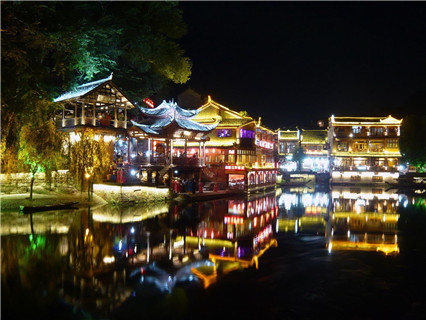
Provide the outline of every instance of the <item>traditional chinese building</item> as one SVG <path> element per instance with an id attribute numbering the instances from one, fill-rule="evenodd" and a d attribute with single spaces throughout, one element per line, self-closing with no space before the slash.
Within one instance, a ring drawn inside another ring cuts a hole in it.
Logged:
<path id="1" fill-rule="evenodd" d="M 131 148 L 132 164 L 141 166 L 146 168 L 150 167 L 154 170 L 166 171 L 169 168 L 173 168 L 173 172 L 178 173 L 183 170 L 189 172 L 200 171 L 201 166 L 204 166 L 207 157 L 205 149 L 206 136 L 218 125 L 218 121 L 215 121 L 211 124 L 201 124 L 191 119 L 198 114 L 200 110 L 186 110 L 181 108 L 174 102 L 169 102 L 163 101 L 158 107 L 151 109 L 139 107 L 143 117 L 139 122 L 131 121 L 132 127 L 127 130 L 132 139 L 133 147 Z"/>
<path id="2" fill-rule="evenodd" d="M 211 124 L 216 121 L 220 121 L 216 128 L 206 136 L 206 166 L 208 166 L 207 175 L 209 170 L 216 172 L 213 174 L 219 177 L 223 176 L 228 187 L 232 189 L 240 189 L 250 191 L 271 187 L 275 187 L 277 169 L 274 157 L 274 132 L 262 125 L 260 119 L 256 120 L 249 116 L 244 112 L 237 112 L 215 102 L 209 96 L 207 103 L 203 105 L 198 109 L 198 114 L 192 119 L 202 124 Z"/>
<path id="3" fill-rule="evenodd" d="M 301 129 L 300 135 L 300 141 L 304 151 L 306 157 L 305 158 L 302 165 L 302 170 L 318 172 L 328 172 L 329 168 L 328 153 L 328 134 L 327 130 L 309 130 Z"/>
<path id="4" fill-rule="evenodd" d="M 302 164 L 302 171 L 324 172 L 328 171 L 328 134 L 327 130 L 308 130 L 304 129 L 290 130 L 282 130 L 278 129 L 276 132 L 278 149 L 278 155 L 281 167 L 285 171 L 297 171 L 297 165 L 295 161 L 293 161 L 293 152 L 295 147 L 300 144 L 303 148 L 304 154 L 306 156 Z"/>
<path id="5" fill-rule="evenodd" d="M 66 92 L 53 101 L 61 104 L 62 108 L 55 116 L 56 126 L 61 130 L 69 133 L 71 143 L 79 138 L 78 133 L 85 128 L 92 128 L 96 134 L 103 137 L 104 141 L 111 143 L 111 161 L 114 154 L 122 154 L 124 157 L 124 161 L 128 162 L 129 147 L 127 129 L 131 124 L 129 120 L 129 110 L 134 109 L 135 105 L 130 100 L 113 82 L 111 73 L 110 77 L 80 85 L 73 90 Z"/>
<path id="6" fill-rule="evenodd" d="M 330 144 L 330 165 L 333 183 L 377 183 L 392 182 L 399 177 L 398 170 L 399 160 L 401 156 L 399 148 L 400 129 L 402 120 L 396 119 L 389 115 L 388 117 L 336 117 L 332 116 L 329 121 L 328 139 Z"/>

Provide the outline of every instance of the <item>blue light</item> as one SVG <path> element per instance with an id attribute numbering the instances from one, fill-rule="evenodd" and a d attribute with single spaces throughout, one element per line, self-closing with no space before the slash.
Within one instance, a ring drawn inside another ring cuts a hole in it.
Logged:
<path id="1" fill-rule="evenodd" d="M 132 226 L 130 230 L 131 233 L 134 234 L 135 230 L 133 226 Z"/>

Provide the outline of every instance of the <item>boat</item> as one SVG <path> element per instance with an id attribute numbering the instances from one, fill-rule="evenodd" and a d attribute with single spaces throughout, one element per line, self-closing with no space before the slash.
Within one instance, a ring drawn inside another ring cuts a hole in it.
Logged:
<path id="1" fill-rule="evenodd" d="M 77 208 L 73 206 L 75 205 L 79 202 L 69 202 L 65 203 L 61 203 L 52 205 L 36 206 L 20 206 L 20 212 L 25 214 L 30 213 L 37 212 L 54 210 L 73 209 L 77 209 Z"/>

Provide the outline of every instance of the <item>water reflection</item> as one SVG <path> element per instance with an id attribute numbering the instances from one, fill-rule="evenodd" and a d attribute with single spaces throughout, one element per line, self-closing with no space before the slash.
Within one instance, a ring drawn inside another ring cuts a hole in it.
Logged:
<path id="1" fill-rule="evenodd" d="M 169 292 L 182 283 L 199 283 L 206 288 L 232 270 L 252 267 L 261 268 L 263 254 L 273 246 L 277 246 L 278 233 L 305 234 L 324 237 L 325 247 L 330 253 L 339 250 L 377 251 L 386 254 L 399 254 L 398 222 L 400 217 L 398 209 L 410 206 L 424 206 L 424 199 L 412 198 L 379 188 L 336 187 L 331 190 L 315 190 L 307 188 L 279 189 L 271 193 L 255 195 L 244 198 L 216 200 L 190 204 L 162 203 L 143 208 L 129 207 L 101 207 L 69 212 L 65 211 L 36 213 L 32 215 L 21 215 L 14 213 L 2 216 L 1 233 L 2 292 L 6 305 L 23 313 L 29 312 L 18 308 L 23 296 L 36 296 L 31 307 L 39 309 L 56 302 L 58 296 L 62 302 L 73 306 L 80 305 L 95 314 L 106 317 L 125 301 L 145 290 L 142 278 L 151 280 Z"/>
<path id="2" fill-rule="evenodd" d="M 397 235 L 398 229 L 398 206 L 408 201 L 406 196 L 397 194 L 394 190 L 387 190 L 383 188 L 369 187 L 356 187 L 343 186 L 334 188 L 330 193 L 320 192 L 314 192 L 308 188 L 284 191 L 279 197 L 280 217 L 279 225 L 281 231 L 322 235 L 326 236 L 326 247 L 330 253 L 337 250 L 379 251 L 388 254 L 395 254 L 399 253 L 398 239 Z"/>

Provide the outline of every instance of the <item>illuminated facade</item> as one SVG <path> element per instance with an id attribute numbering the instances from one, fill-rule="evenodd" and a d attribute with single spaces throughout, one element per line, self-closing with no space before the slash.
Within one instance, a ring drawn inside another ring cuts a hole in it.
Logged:
<path id="1" fill-rule="evenodd" d="M 328 138 L 330 145 L 330 165 L 333 183 L 379 183 L 392 182 L 399 177 L 398 170 L 399 160 L 401 156 L 399 148 L 400 129 L 402 120 L 395 119 L 391 116 L 385 117 L 336 117 L 332 116 L 329 120 L 329 129 Z"/>
<path id="2" fill-rule="evenodd" d="M 55 122 L 58 129 L 69 133 L 70 142 L 76 141 L 81 137 L 77 134 L 86 128 L 90 128 L 94 130 L 96 135 L 102 136 L 105 142 L 111 142 L 111 161 L 114 154 L 120 153 L 126 156 L 124 160 L 128 161 L 129 148 L 127 128 L 131 126 L 128 111 L 136 107 L 121 90 L 112 82 L 112 73 L 109 77 L 80 85 L 74 90 L 68 91 L 53 100 L 63 107 L 55 116 Z"/>
<path id="3" fill-rule="evenodd" d="M 277 140 L 277 152 L 280 162 L 281 168 L 285 171 L 297 171 L 297 166 L 296 162 L 292 161 L 294 148 L 299 144 L 303 147 L 304 152 L 306 156 L 302 164 L 302 171 L 327 172 L 329 167 L 328 158 L 328 135 L 327 130 L 307 130 L 303 129 L 291 130 L 282 130 L 278 129 L 276 132 Z"/>
<path id="4" fill-rule="evenodd" d="M 75 90 L 70 91 L 63 94 L 53 101 L 62 104 L 62 110 L 57 114 L 55 119 L 57 127 L 65 130 L 88 126 L 101 129 L 106 132 L 125 132 L 116 129 L 126 129 L 129 125 L 128 110 L 135 107 L 126 96 L 112 81 L 112 74 L 107 78 L 103 79 L 78 86 Z"/>
<path id="5" fill-rule="evenodd" d="M 211 169 L 215 168 L 226 176 L 226 182 L 229 188 L 234 189 L 252 190 L 260 188 L 275 186 L 276 178 L 276 166 L 274 154 L 274 144 L 275 146 L 274 134 L 271 130 L 261 124 L 261 119 L 256 120 L 249 116 L 232 110 L 215 102 L 209 97 L 207 103 L 203 105 L 198 109 L 198 114 L 192 119 L 202 124 L 208 125 L 220 121 L 216 128 L 207 135 L 205 145 L 206 158 L 205 165 Z"/>

